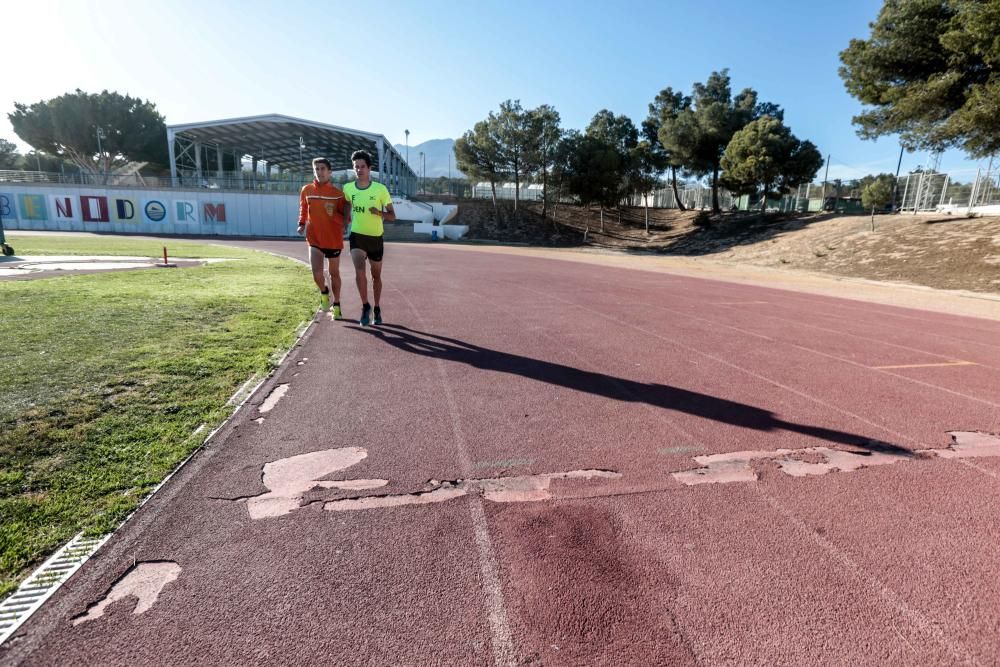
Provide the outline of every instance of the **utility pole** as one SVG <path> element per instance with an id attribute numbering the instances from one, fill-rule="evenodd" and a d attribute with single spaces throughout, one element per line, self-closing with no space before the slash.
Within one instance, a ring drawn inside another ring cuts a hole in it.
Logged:
<path id="1" fill-rule="evenodd" d="M 408 129 L 403 130 L 405 134 L 406 152 L 406 164 L 407 168 L 413 170 L 409 163 L 408 148 L 408 139 L 410 132 Z M 409 185 L 407 188 L 407 194 L 411 196 L 412 192 Z M 407 177 L 407 181 L 409 182 L 409 177 Z"/>
<path id="2" fill-rule="evenodd" d="M 826 207 L 825 206 L 826 192 L 826 187 L 827 183 L 830 160 L 830 154 L 828 154 L 825 171 L 823 183 L 823 190 L 822 197 L 823 201 L 822 206 Z"/>

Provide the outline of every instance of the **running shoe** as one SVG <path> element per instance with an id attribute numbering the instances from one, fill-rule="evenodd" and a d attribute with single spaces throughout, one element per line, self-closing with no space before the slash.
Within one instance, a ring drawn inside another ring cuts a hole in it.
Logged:
<path id="1" fill-rule="evenodd" d="M 321 294 L 321 309 L 324 311 L 328 311 L 330 308 L 330 300 L 328 294 Z"/>
<path id="2" fill-rule="evenodd" d="M 334 320 L 338 320 L 342 319 L 342 313 L 340 305 L 334 304 L 332 307 L 332 315 Z"/>
<path id="3" fill-rule="evenodd" d="M 371 306 L 368 304 L 364 304 L 361 315 L 359 321 L 360 326 L 368 326 L 370 323 L 370 316 Z"/>
<path id="4" fill-rule="evenodd" d="M 373 325 L 382 325 L 383 323 L 380 307 L 375 305 L 373 315 Z"/>

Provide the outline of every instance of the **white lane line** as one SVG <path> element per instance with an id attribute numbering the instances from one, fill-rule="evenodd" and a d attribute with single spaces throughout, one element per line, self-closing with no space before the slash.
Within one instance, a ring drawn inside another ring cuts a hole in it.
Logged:
<path id="1" fill-rule="evenodd" d="M 944 367 L 979 365 L 974 362 L 964 361 L 952 361 L 954 362 L 932 363 L 918 364 L 896 365 L 874 366 L 870 368 L 878 370 L 891 369 L 908 369 L 921 368 Z"/>
<path id="2" fill-rule="evenodd" d="M 966 664 L 981 664 L 971 652 L 963 646 L 950 641 L 950 637 L 943 631 L 938 623 L 926 617 L 908 604 L 906 600 L 874 576 L 865 573 L 870 569 L 853 561 L 849 555 L 811 528 L 776 499 L 766 493 L 758 484 L 754 488 L 767 504 L 801 532 L 806 534 L 827 556 L 841 565 L 846 572 L 878 596 L 885 605 L 895 610 L 926 638 L 932 640 L 950 653 L 952 657 Z"/>
<path id="3" fill-rule="evenodd" d="M 485 597 L 485 603 L 492 639 L 494 662 L 497 666 L 512 667 L 518 664 L 499 575 L 499 569 L 484 510 L 482 496 L 471 496 L 469 505 L 474 537 L 479 557 L 482 576 L 482 587 Z M 450 415 L 462 476 L 471 476 L 473 465 L 468 452 L 459 412 L 443 361 L 436 357 L 435 364 L 444 392 Z M 397 290 L 420 322 L 422 330 L 427 330 L 426 323 L 410 299 L 402 291 Z"/>

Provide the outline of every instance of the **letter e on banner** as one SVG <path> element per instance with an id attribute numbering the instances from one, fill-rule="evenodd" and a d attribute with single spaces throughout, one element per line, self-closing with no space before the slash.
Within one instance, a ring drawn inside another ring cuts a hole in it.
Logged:
<path id="1" fill-rule="evenodd" d="M 44 195 L 18 194 L 20 214 L 20 219 L 26 221 L 46 221 L 49 219 Z"/>

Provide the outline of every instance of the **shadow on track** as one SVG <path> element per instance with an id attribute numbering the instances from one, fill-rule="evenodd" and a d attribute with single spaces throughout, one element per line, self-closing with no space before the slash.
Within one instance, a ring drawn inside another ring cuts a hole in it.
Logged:
<path id="1" fill-rule="evenodd" d="M 451 338 L 419 331 L 400 325 L 385 324 L 378 327 L 349 327 L 378 338 L 398 349 L 419 355 L 467 365 L 477 369 L 510 374 L 615 400 L 647 404 L 655 407 L 682 412 L 715 421 L 765 432 L 785 430 L 840 444 L 861 448 L 869 451 L 910 455 L 911 451 L 902 447 L 855 434 L 782 420 L 768 410 L 664 384 L 644 383 L 523 356 L 485 348 Z"/>

